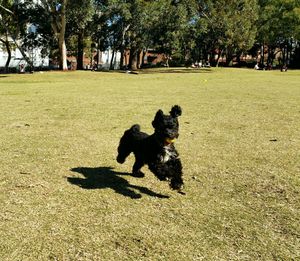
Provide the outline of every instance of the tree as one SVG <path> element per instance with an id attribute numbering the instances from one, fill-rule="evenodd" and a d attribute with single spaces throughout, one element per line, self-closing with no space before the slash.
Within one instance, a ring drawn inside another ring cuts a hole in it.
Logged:
<path id="1" fill-rule="evenodd" d="M 2 1 L 1 2 L 1 8 L 0 13 L 1 15 L 0 20 L 1 18 L 0 31 L 0 41 L 4 44 L 8 55 L 7 60 L 5 66 L 5 72 L 7 73 L 9 70 L 9 66 L 11 59 L 11 44 L 9 38 L 9 31 L 15 30 L 12 28 L 10 28 L 12 24 L 11 21 L 12 21 L 13 13 L 11 10 L 13 4 L 11 0 L 4 0 Z"/>
<path id="2" fill-rule="evenodd" d="M 51 25 L 48 21 L 50 20 L 49 13 L 41 5 L 37 5 L 33 2 L 29 0 L 25 0 L 17 5 L 18 15 L 19 21 L 24 24 L 26 30 L 20 30 L 20 37 L 22 40 L 22 46 L 26 51 L 30 53 L 34 49 L 39 47 L 41 54 L 42 57 L 46 57 L 50 54 L 50 50 L 55 44 L 55 39 L 52 32 Z"/>
<path id="3" fill-rule="evenodd" d="M 92 21 L 89 25 L 91 34 L 91 37 L 94 42 L 93 47 L 95 47 L 97 50 L 96 64 L 98 65 L 100 58 L 100 51 L 104 51 L 108 48 L 112 49 L 113 52 L 110 69 L 114 68 L 112 63 L 114 55 L 116 51 L 121 51 L 121 58 L 120 65 L 122 69 L 123 63 L 124 53 L 127 48 L 130 48 L 129 41 L 129 30 L 132 25 L 130 9 L 131 1 L 115 0 L 94 0 L 94 12 L 93 16 Z"/>
<path id="4" fill-rule="evenodd" d="M 262 58 L 262 62 L 264 62 L 264 47 L 267 46 L 268 52 L 268 63 L 271 63 L 274 58 L 277 51 L 280 50 L 282 54 L 282 59 L 279 61 L 283 64 L 288 63 L 291 57 L 291 53 L 293 49 L 296 44 L 296 42 L 300 40 L 300 0 L 284 0 L 280 1 L 276 0 L 259 0 L 260 10 L 260 14 L 258 22 L 258 27 L 259 29 L 257 37 L 257 41 L 261 43 L 262 49 L 261 53 Z"/>
<path id="5" fill-rule="evenodd" d="M 5 71 L 8 72 L 8 70 L 11 58 L 11 42 L 10 37 L 14 44 L 20 51 L 23 57 L 30 66 L 33 67 L 32 61 L 28 58 L 19 41 L 18 42 L 18 38 L 21 32 L 25 30 L 26 21 L 22 17 L 21 12 L 19 12 L 18 7 L 12 0 L 2 0 L 0 3 L 0 40 L 5 46 L 8 56 L 5 67 Z"/>
<path id="6" fill-rule="evenodd" d="M 108 32 L 108 24 L 107 22 L 109 18 L 110 14 L 110 8 L 108 8 L 108 1 L 106 0 L 94 0 L 94 14 L 93 12 L 91 23 L 89 23 L 89 33 L 90 31 L 91 40 L 93 41 L 92 48 L 96 49 L 97 53 L 95 61 L 94 65 L 98 68 L 100 60 L 100 52 L 106 50 L 109 46 L 107 38 Z"/>
<path id="7" fill-rule="evenodd" d="M 211 46 L 210 52 L 213 54 L 215 50 L 218 50 L 218 54 L 226 54 L 226 62 L 228 66 L 232 60 L 234 54 L 238 54 L 251 48 L 255 40 L 256 32 L 255 22 L 258 18 L 258 8 L 256 0 L 232 0 L 228 1 L 222 0 L 216 1 L 199 1 L 198 12 L 199 10 L 199 18 L 198 23 L 203 24 L 206 30 L 201 35 L 200 39 L 204 39 L 204 45 Z"/>
<path id="8" fill-rule="evenodd" d="M 150 47 L 166 54 L 166 57 L 170 57 L 172 53 L 187 45 L 182 44 L 184 40 L 188 39 L 185 34 L 188 27 L 187 22 L 189 19 L 187 8 L 190 4 L 189 1 L 160 0 L 156 1 L 136 0 L 123 1 L 121 0 L 110 0 L 107 7 L 111 10 L 108 19 L 108 31 L 110 42 L 110 46 L 114 49 L 120 49 L 122 54 L 125 48 L 130 50 L 129 67 L 133 70 L 140 68 L 142 54 Z"/>
<path id="9" fill-rule="evenodd" d="M 82 70 L 83 68 L 84 44 L 84 39 L 89 32 L 88 31 L 89 27 L 88 26 L 92 19 L 92 15 L 94 10 L 93 0 L 69 0 L 68 4 L 67 13 L 67 31 L 69 35 L 76 35 L 77 39 L 77 69 Z"/>
<path id="10" fill-rule="evenodd" d="M 149 3 L 144 0 L 132 0 L 128 1 L 127 10 L 130 12 L 126 13 L 125 19 L 128 29 L 126 33 L 128 42 L 128 46 L 130 50 L 130 62 L 129 67 L 133 70 L 137 70 L 139 67 L 139 59 L 140 53 L 144 46 L 144 37 L 147 33 L 145 29 L 147 22 L 146 8 Z"/>
<path id="11" fill-rule="evenodd" d="M 190 52 L 193 46 L 193 36 L 189 34 L 191 32 L 192 24 L 191 22 L 193 17 L 191 12 L 187 8 L 191 6 L 192 2 L 187 3 L 184 1 L 161 0 L 159 1 L 155 1 L 152 7 L 152 13 L 156 15 L 151 22 L 149 27 L 150 33 L 149 33 L 151 41 L 154 47 L 160 52 L 165 54 L 166 58 L 166 65 L 169 66 L 169 60 L 173 54 L 177 54 L 179 60 L 188 60 Z"/>
<path id="12" fill-rule="evenodd" d="M 149 22 L 155 17 L 149 13 L 149 7 L 156 1 L 138 0 L 130 0 L 126 1 L 120 0 L 110 0 L 108 3 L 108 8 L 110 11 L 108 12 L 107 29 L 110 47 L 114 50 L 121 50 L 121 57 L 123 57 L 123 53 L 126 49 L 130 50 L 129 67 L 133 70 L 137 70 L 140 66 L 140 58 L 142 51 L 147 47 L 149 36 Z M 123 61 L 121 61 L 121 66 L 123 65 Z"/>
<path id="13" fill-rule="evenodd" d="M 52 30 L 54 35 L 58 42 L 59 51 L 60 55 L 60 69 L 64 70 L 68 70 L 67 63 L 67 52 L 65 40 L 66 24 L 67 23 L 66 16 L 66 11 L 68 0 L 52 1 L 54 0 L 39 0 L 41 1 L 35 5 L 39 5 L 47 12 Z"/>

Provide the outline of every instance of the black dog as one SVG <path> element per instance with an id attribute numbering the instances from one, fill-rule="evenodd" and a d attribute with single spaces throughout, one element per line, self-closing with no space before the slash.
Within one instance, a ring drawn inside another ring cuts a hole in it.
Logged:
<path id="1" fill-rule="evenodd" d="M 135 162 L 132 169 L 132 175 L 136 177 L 144 177 L 144 173 L 140 169 L 146 164 L 159 180 L 170 180 L 170 188 L 177 190 L 182 193 L 181 188 L 183 187 L 182 172 L 182 165 L 178 153 L 173 145 L 174 141 L 178 136 L 179 125 L 177 117 L 181 115 L 182 111 L 180 106 L 176 105 L 171 108 L 170 115 L 164 115 L 162 110 L 158 110 L 152 123 L 155 130 L 153 134 L 149 135 L 140 131 L 140 125 L 133 125 L 130 129 L 126 130 L 119 143 L 117 161 L 122 164 L 132 151 L 135 156 Z"/>

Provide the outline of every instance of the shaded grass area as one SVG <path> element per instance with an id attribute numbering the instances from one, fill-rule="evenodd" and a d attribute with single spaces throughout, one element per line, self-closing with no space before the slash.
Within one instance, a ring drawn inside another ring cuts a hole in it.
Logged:
<path id="1" fill-rule="evenodd" d="M 166 70 L 148 70 L 137 75 L 114 73 L 80 72 L 61 73 L 53 72 L 29 75 L 8 75 L 0 80 L 0 144 L 1 159 L 0 176 L 0 260 L 296 260 L 300 258 L 300 159 L 300 91 L 299 72 L 259 71 L 236 69 L 216 69 L 204 70 L 178 69 Z M 167 183 L 158 181 L 145 167 L 146 178 L 134 178 L 129 175 L 133 161 L 132 156 L 124 165 L 118 165 L 115 160 L 118 142 L 125 129 L 136 123 L 140 124 L 143 131 L 152 132 L 151 122 L 158 108 L 168 112 L 173 104 L 181 104 L 184 113 L 180 119 L 180 137 L 176 143 L 184 168 L 185 196 L 170 190 Z"/>

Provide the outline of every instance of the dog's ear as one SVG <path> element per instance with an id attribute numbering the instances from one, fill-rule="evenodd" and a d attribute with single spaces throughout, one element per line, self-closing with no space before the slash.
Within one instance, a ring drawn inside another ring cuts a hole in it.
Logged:
<path id="1" fill-rule="evenodd" d="M 182 112 L 182 110 L 180 106 L 179 105 L 175 105 L 171 108 L 170 115 L 174 118 L 180 116 L 181 116 Z"/>
<path id="2" fill-rule="evenodd" d="M 152 125 L 155 129 L 156 128 L 159 126 L 159 123 L 163 117 L 163 112 L 162 110 L 158 110 L 153 121 L 152 120 Z"/>

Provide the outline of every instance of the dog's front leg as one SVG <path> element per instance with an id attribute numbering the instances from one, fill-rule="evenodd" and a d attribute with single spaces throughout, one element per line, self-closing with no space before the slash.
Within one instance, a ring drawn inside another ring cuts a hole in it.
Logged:
<path id="1" fill-rule="evenodd" d="M 179 158 L 177 158 L 169 161 L 166 165 L 168 165 L 168 175 L 171 181 L 170 184 L 170 186 L 172 189 L 180 191 L 183 187 L 182 170 L 182 166 L 181 162 Z"/>
<path id="2" fill-rule="evenodd" d="M 166 168 L 166 164 L 163 163 L 162 164 L 160 160 L 159 161 L 155 161 L 148 164 L 150 170 L 159 180 L 163 181 L 167 180 L 167 173 L 168 169 Z"/>
<path id="3" fill-rule="evenodd" d="M 141 169 L 144 165 L 143 161 L 139 159 L 136 158 L 136 160 L 133 166 L 132 171 L 132 176 L 137 177 L 144 177 L 145 175 L 141 170 Z"/>

